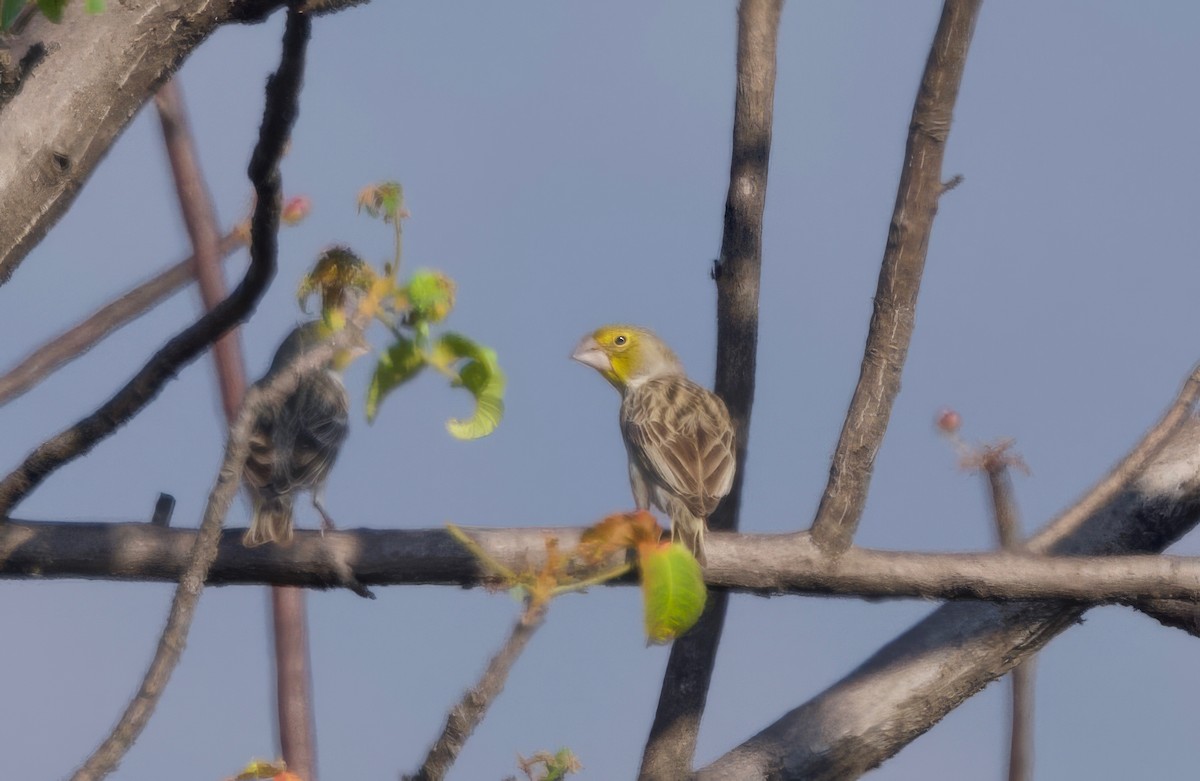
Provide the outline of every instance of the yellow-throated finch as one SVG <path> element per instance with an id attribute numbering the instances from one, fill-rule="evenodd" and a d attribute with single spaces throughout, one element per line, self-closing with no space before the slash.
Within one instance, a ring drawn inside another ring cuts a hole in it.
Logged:
<path id="1" fill-rule="evenodd" d="M 651 504 L 670 515 L 673 538 L 680 537 L 701 563 L 705 562 L 703 542 L 707 518 L 731 488 L 735 471 L 734 432 L 726 406 L 717 395 L 688 379 L 680 361 L 664 342 L 648 330 L 630 325 L 607 325 L 581 340 L 571 357 L 598 370 L 622 394 L 619 421 L 628 456 L 631 487 L 638 509 L 648 510 Z"/>
<path id="2" fill-rule="evenodd" d="M 307 371 L 301 376 L 295 389 L 280 403 L 261 412 L 256 421 L 249 441 L 250 451 L 242 474 L 251 500 L 253 515 L 251 524 L 243 539 L 244 545 L 253 546 L 269 542 L 288 543 L 293 536 L 293 507 L 296 496 L 303 491 L 310 491 L 313 504 L 321 516 L 323 528 L 334 528 L 322 502 L 323 487 L 348 431 L 349 398 L 338 371 L 365 348 L 356 347 L 348 350 L 339 350 L 326 366 Z M 292 330 L 277 350 L 269 370 L 255 385 L 264 386 L 286 369 L 298 356 L 318 345 L 326 338 L 326 331 L 320 320 L 301 324 Z"/>

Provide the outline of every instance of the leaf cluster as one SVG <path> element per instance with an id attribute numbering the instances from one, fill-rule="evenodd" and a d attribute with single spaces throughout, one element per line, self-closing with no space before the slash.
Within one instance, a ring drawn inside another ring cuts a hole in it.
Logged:
<path id="1" fill-rule="evenodd" d="M 450 533 L 479 560 L 483 567 L 506 587 L 525 600 L 530 610 L 539 609 L 560 594 L 580 591 L 624 576 L 636 566 L 643 595 L 644 623 L 648 644 L 669 643 L 690 629 L 703 612 L 707 597 L 702 568 L 685 545 L 663 540 L 663 530 L 651 514 L 644 511 L 611 515 L 584 531 L 579 544 L 571 552 L 562 552 L 557 537 L 547 536 L 545 557 L 540 566 L 517 573 L 495 560 L 458 527 L 448 526 Z M 624 552 L 619 564 L 612 563 Z"/>
<path id="2" fill-rule="evenodd" d="M 476 402 L 471 416 L 447 421 L 447 430 L 458 439 L 476 439 L 492 433 L 503 417 L 506 380 L 494 351 L 463 334 L 449 331 L 435 335 L 434 329 L 449 316 L 455 305 L 456 285 L 450 277 L 436 270 L 419 269 L 402 281 L 398 275 L 402 253 L 402 222 L 408 215 L 399 183 L 385 182 L 364 189 L 357 200 L 361 211 L 394 227 L 395 253 L 380 273 L 347 246 L 336 246 L 325 251 L 299 285 L 298 300 L 303 310 L 314 295 L 320 298 L 322 317 L 333 331 L 343 327 L 347 312 L 353 310 L 382 323 L 391 334 L 392 343 L 380 352 L 368 389 L 365 412 L 369 422 L 376 418 L 383 402 L 395 389 L 412 380 L 428 367 L 449 380 L 451 387 L 466 389 Z"/>

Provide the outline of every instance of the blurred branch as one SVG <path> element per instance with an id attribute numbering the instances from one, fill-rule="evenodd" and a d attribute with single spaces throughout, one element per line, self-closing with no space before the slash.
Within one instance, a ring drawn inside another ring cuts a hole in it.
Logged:
<path id="1" fill-rule="evenodd" d="M 830 475 L 811 530 L 820 547 L 835 555 L 850 547 L 866 501 L 875 459 L 885 435 L 914 327 L 917 300 L 933 222 L 944 187 L 942 180 L 943 153 L 981 0 L 946 0 L 914 105 L 898 192 L 886 243 L 860 374 L 830 467 Z"/>
<path id="2" fill-rule="evenodd" d="M 73 327 L 34 349 L 19 363 L 0 377 L 0 406 L 24 394 L 62 366 L 85 353 L 113 332 L 136 318 L 192 280 L 194 276 L 194 254 L 126 292 Z M 245 245 L 245 232 L 235 229 L 221 238 L 217 246 L 218 257 L 225 259 Z"/>
<path id="3" fill-rule="evenodd" d="M 1147 599 L 1200 601 L 1200 558 L 1153 555 L 1045 555 L 1007 552 L 935 553 L 875 550 L 855 547 L 832 563 L 807 535 L 715 533 L 705 580 L 713 587 L 762 595 L 794 594 L 944 600 L 1067 600 L 1084 604 L 1128 602 Z M 208 574 L 211 585 L 269 584 L 323 588 L 344 587 L 349 576 L 366 585 L 439 585 L 478 586 L 493 582 L 478 569 L 477 561 L 443 529 L 361 529 L 326 532 L 298 530 L 290 547 L 266 546 L 248 549 L 240 544 L 240 529 L 223 531 L 217 557 Z M 56 579 L 77 578 L 129 581 L 177 581 L 196 537 L 195 529 L 165 528 L 143 523 L 31 522 L 13 520 L 0 529 L 0 578 Z M 556 537 L 564 550 L 578 544 L 581 527 L 553 528 L 473 528 L 468 533 L 488 556 L 519 573 L 539 565 L 544 556 L 546 535 Z M 612 585 L 633 585 L 634 577 L 617 580 Z"/>
<path id="4" fill-rule="evenodd" d="M 717 345 L 715 391 L 728 406 L 735 430 L 736 470 L 731 490 L 707 523 L 713 530 L 737 530 L 755 386 L 763 223 L 772 128 L 778 30 L 783 0 L 742 0 L 738 9 L 737 82 L 734 111 L 731 165 L 720 257 L 714 269 L 717 291 Z M 689 774 L 727 609 L 727 594 L 712 593 L 697 626 L 673 643 L 654 719 L 643 754 L 639 779 L 672 781 Z"/>
<path id="5" fill-rule="evenodd" d="M 1008 781 L 1030 781 L 1033 777 L 1034 725 L 1034 714 L 1036 667 L 1036 656 L 1031 656 L 1013 668 L 1010 673 L 1011 695 L 1011 726 L 1007 777 Z"/>
<path id="6" fill-rule="evenodd" d="M 194 271 L 205 310 L 212 310 L 226 297 L 227 291 L 219 259 L 220 237 L 216 212 L 206 185 L 188 123 L 186 109 L 179 86 L 173 79 L 163 85 L 156 95 L 155 102 L 184 222 L 193 247 Z M 243 358 L 238 341 L 238 328 L 233 328 L 221 336 L 213 345 L 212 349 L 226 421 L 231 424 L 240 407 L 246 384 Z"/>
<path id="7" fill-rule="evenodd" d="M 1010 451 L 1011 442 L 1003 442 L 997 445 L 985 446 L 978 457 L 978 463 L 984 474 L 987 483 L 995 530 L 1002 550 L 1016 553 L 1022 546 L 1017 507 L 1012 484 L 1010 466 L 1024 467 L 1024 461 Z M 1011 695 L 1009 750 L 1007 781 L 1031 781 L 1033 773 L 1035 670 L 1036 657 L 1032 654 L 1025 660 L 1017 664 L 1010 673 Z"/>
<path id="8" fill-rule="evenodd" d="M 314 715 L 312 711 L 311 671 L 304 591 L 279 586 L 271 590 L 272 633 L 275 659 L 277 718 L 281 754 L 289 769 L 306 781 L 317 781 Z M 177 83 L 173 80 L 162 87 L 156 97 L 156 105 L 183 215 L 195 253 L 195 271 L 203 305 L 207 311 L 216 306 L 227 294 L 224 277 L 219 264 L 217 218 L 202 172 L 187 119 L 185 103 Z M 244 362 L 238 338 L 239 330 L 235 328 L 215 342 L 212 350 L 226 423 L 232 427 L 242 402 L 246 386 Z"/>
<path id="9" fill-rule="evenodd" d="M 111 733 L 73 775 L 71 781 L 90 781 L 103 778 L 113 770 L 144 729 L 182 653 L 194 613 L 221 536 L 221 527 L 241 481 L 241 475 L 249 449 L 249 434 L 259 411 L 267 404 L 278 403 L 296 386 L 302 371 L 329 359 L 335 347 L 331 344 L 306 354 L 269 386 L 250 393 L 231 432 L 218 478 L 209 498 L 199 531 L 195 535 L 155 655 L 137 692 Z M 245 278 L 234 292 L 185 332 L 184 336 L 211 322 L 217 335 L 250 312 L 275 271 L 281 195 L 278 165 L 298 111 L 298 102 L 311 23 L 306 15 L 288 12 L 279 69 L 268 79 L 263 121 L 248 171 L 257 195 L 251 230 L 251 262 Z M 182 338 L 174 338 L 160 354 Z"/>
<path id="10" fill-rule="evenodd" d="M 529 606 L 517 620 L 503 646 L 489 662 L 478 683 L 464 694 L 462 700 L 451 709 L 443 731 L 429 751 L 421 767 L 415 774 L 403 776 L 403 781 L 441 781 L 455 762 L 467 740 L 481 721 L 492 703 L 503 689 L 513 666 L 545 618 L 547 605 Z"/>

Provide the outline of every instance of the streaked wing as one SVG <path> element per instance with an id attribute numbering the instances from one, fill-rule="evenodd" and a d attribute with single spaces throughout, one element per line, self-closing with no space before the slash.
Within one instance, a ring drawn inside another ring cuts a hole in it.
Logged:
<path id="1" fill-rule="evenodd" d="M 290 457 L 286 466 L 286 476 L 292 487 L 299 489 L 310 489 L 323 483 L 348 432 L 349 401 L 344 386 L 326 371 L 322 370 L 300 384 L 296 392 L 285 403 L 282 414 L 294 434 L 292 439 Z"/>
<path id="2" fill-rule="evenodd" d="M 731 488 L 734 472 L 733 431 L 727 410 L 719 397 L 685 378 L 673 376 L 648 381 L 628 393 L 621 406 L 621 424 L 632 455 L 647 474 L 682 500 L 692 513 L 701 517 L 708 517 Z"/>

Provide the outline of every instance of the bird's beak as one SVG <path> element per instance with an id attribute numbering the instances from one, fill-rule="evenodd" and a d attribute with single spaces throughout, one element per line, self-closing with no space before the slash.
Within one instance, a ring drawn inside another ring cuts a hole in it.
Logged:
<path id="1" fill-rule="evenodd" d="M 596 340 L 591 337 L 586 337 L 580 342 L 572 353 L 571 358 L 583 364 L 596 369 L 601 372 L 611 372 L 612 366 L 609 356 L 602 350 Z"/>

